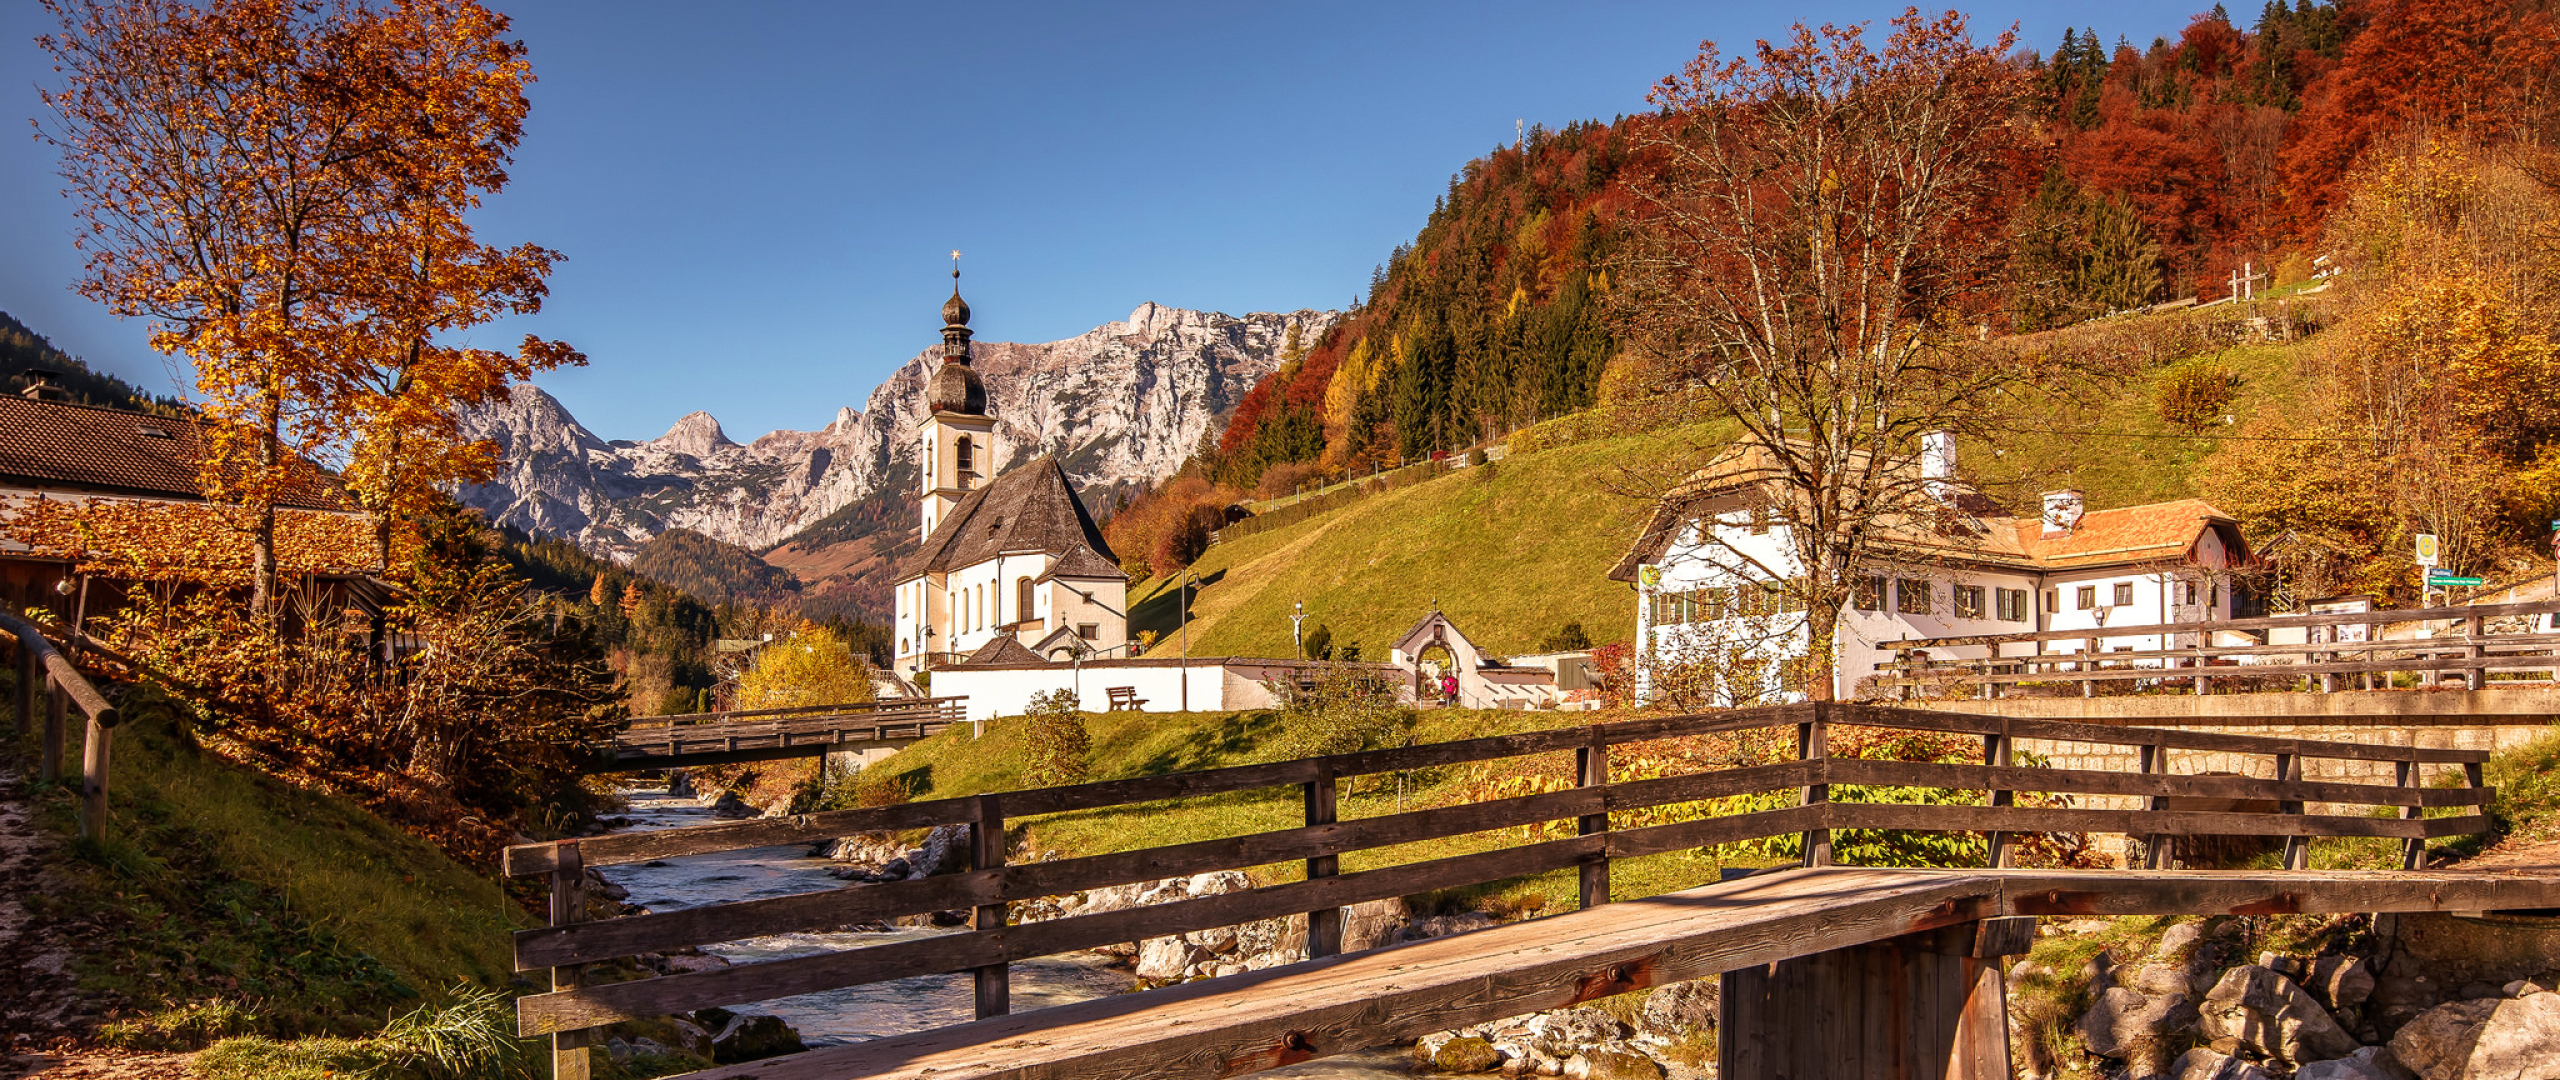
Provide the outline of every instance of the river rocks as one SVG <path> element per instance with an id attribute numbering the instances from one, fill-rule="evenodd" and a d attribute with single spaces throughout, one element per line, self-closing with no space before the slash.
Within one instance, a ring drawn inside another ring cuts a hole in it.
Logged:
<path id="1" fill-rule="evenodd" d="M 1669 983 L 1647 993 L 1640 1015 L 1645 1033 L 1674 1038 L 1705 1032 L 1712 1028 L 1716 1020 L 1719 1001 L 1719 982 L 1710 979 Z"/>
<path id="2" fill-rule="evenodd" d="M 1137 978 L 1152 983 L 1166 983 L 1180 980 L 1197 961 L 1196 947 L 1178 935 L 1148 939 L 1140 944 L 1135 971 Z"/>
<path id="3" fill-rule="evenodd" d="M 1503 1059 L 1491 1042 L 1479 1036 L 1459 1036 L 1454 1033 L 1444 1032 L 1427 1037 L 1416 1044 L 1414 1055 L 1416 1067 L 1424 1071 L 1459 1074 L 1492 1071 Z"/>
<path id="4" fill-rule="evenodd" d="M 2367 1046 L 2346 1057 L 2306 1064 L 2296 1071 L 2293 1080 L 2413 1080 L 2413 1073 L 2401 1064 L 2389 1048 L 2377 1046 Z"/>
<path id="5" fill-rule="evenodd" d="M 964 870 L 969 857 L 970 827 L 964 824 L 945 824 L 932 829 L 919 851 L 908 855 L 908 879 L 913 880 Z"/>
<path id="6" fill-rule="evenodd" d="M 2177 1061 L 2171 1074 L 2175 1080 L 2273 1080 L 2269 1073 L 2257 1066 L 2239 1058 L 2223 1054 L 2212 1049 L 2199 1047 L 2189 1051 Z"/>
<path id="7" fill-rule="evenodd" d="M 2110 986 L 2096 994 L 2089 1011 L 2080 1019 L 2079 1028 L 2090 1054 L 2130 1062 L 2129 1075 L 2147 1076 L 2165 1069 L 2175 1036 L 2198 1025 L 2198 1011 L 2184 993 L 2174 992 L 2157 996 L 2147 995 L 2126 987 Z"/>
<path id="8" fill-rule="evenodd" d="M 2389 1047 L 2401 1063 L 2424 1080 L 2560 1080 L 2560 994 L 2537 993 L 2514 999 L 2484 999 L 2455 1002 L 2432 1009 L 2402 1027 Z"/>
<path id="9" fill-rule="evenodd" d="M 710 816 L 723 819 L 738 819 L 758 817 L 761 812 L 741 799 L 735 792 L 723 791 L 708 804 Z"/>
<path id="10" fill-rule="evenodd" d="M 672 798 L 697 798 L 697 792 L 688 771 L 684 769 L 673 769 L 670 773 L 667 795 Z"/>
<path id="11" fill-rule="evenodd" d="M 1569 1080 L 1662 1080 L 1666 1072 L 1660 1064 L 1640 1054 L 1619 1050 L 1595 1049 L 1574 1055 L 1565 1061 L 1562 1075 Z"/>
<path id="12" fill-rule="evenodd" d="M 2227 972 L 2208 995 L 2201 1010 L 2203 1031 L 2219 1045 L 2249 1047 L 2263 1056 L 2290 1062 L 2319 1061 L 2349 1056 L 2359 1046 L 2311 995 L 2287 978 L 2261 965 L 2242 965 Z"/>
<path id="13" fill-rule="evenodd" d="M 2377 982 L 2363 957 L 2340 954 L 2331 954 L 2315 958 L 2307 987 L 2333 1009 L 2351 1009 L 2360 1007 L 2371 996 Z"/>
<path id="14" fill-rule="evenodd" d="M 766 1014 L 737 1014 L 724 1009 L 713 1008 L 696 1011 L 692 1018 L 703 1029 L 718 1032 L 709 1037 L 708 1057 L 716 1064 L 737 1063 L 804 1051 L 806 1047 L 798 1033 L 779 1017 Z"/>
<path id="15" fill-rule="evenodd" d="M 1409 914 L 1401 898 L 1390 899 L 1366 902 L 1343 908 L 1343 951 L 1348 952 L 1364 951 L 1399 941 L 1409 921 Z"/>
<path id="16" fill-rule="evenodd" d="M 704 1060 L 709 1060 L 713 1052 L 713 1041 L 711 1031 L 687 1019 L 678 1018 L 671 1020 L 670 1025 L 678 1041 L 679 1048 Z"/>

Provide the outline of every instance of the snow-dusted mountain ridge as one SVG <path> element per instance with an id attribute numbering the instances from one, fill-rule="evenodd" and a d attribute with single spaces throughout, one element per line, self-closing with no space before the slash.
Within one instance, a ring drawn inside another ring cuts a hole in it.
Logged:
<path id="1" fill-rule="evenodd" d="M 743 445 L 730 440 L 708 412 L 689 413 L 659 438 L 637 442 L 600 440 L 545 391 L 522 384 L 508 400 L 466 419 L 465 433 L 497 443 L 505 463 L 490 483 L 465 487 L 458 495 L 492 519 L 538 535 L 568 538 L 594 553 L 623 559 L 668 528 L 685 528 L 752 549 L 767 549 L 850 503 L 914 483 L 923 386 L 938 361 L 938 346 L 907 360 L 859 408 L 841 407 L 831 422 L 814 431 L 776 431 Z M 1076 337 L 1042 344 L 976 342 L 973 363 L 988 391 L 988 411 L 998 422 L 997 461 L 1006 467 L 1044 453 L 1056 453 L 1083 487 L 1150 483 L 1176 470 L 1252 384 L 1278 367 L 1292 327 L 1310 347 L 1337 316 L 1331 312 L 1253 313 L 1241 317 L 1148 305 Z"/>

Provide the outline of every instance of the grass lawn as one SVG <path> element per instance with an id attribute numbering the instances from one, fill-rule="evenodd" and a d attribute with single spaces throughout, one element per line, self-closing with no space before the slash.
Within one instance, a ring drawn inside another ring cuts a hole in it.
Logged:
<path id="1" fill-rule="evenodd" d="M 34 798 L 39 820 L 64 840 L 63 889 L 36 902 L 41 917 L 94 927 L 73 969 L 83 989 L 124 1012 L 123 1036 L 140 1045 L 248 1032 L 284 1035 L 369 1032 L 391 1013 L 442 1000 L 460 983 L 502 989 L 513 975 L 508 932 L 526 923 L 497 885 L 361 808 L 316 792 L 301 790 L 209 754 L 180 729 L 172 710 L 145 691 L 129 694 L 114 746 L 111 829 L 102 846 L 75 841 L 75 794 L 67 788 L 39 789 Z M 36 739 L 30 736 L 5 743 L 18 766 L 32 773 Z M 80 760 L 76 727 L 67 757 Z"/>
<path id="2" fill-rule="evenodd" d="M 1300 523 L 1212 547 L 1192 569 L 1205 582 L 1192 596 L 1191 654 L 1291 656 L 1291 605 L 1306 603 L 1306 630 L 1327 626 L 1337 648 L 1357 642 L 1365 659 L 1384 659 L 1390 641 L 1440 604 L 1476 642 L 1498 653 L 1526 652 L 1565 622 L 1579 621 L 1595 643 L 1627 639 L 1634 627 L 1632 588 L 1605 576 L 1629 545 L 1651 506 L 1640 494 L 1655 477 L 1681 475 L 1715 450 L 1717 427 L 1697 425 L 1514 456 L 1487 468 L 1467 469 L 1368 499 Z M 1171 578 L 1156 578 L 1131 585 L 1131 630 L 1159 633 L 1156 655 L 1173 655 L 1179 596 Z"/>

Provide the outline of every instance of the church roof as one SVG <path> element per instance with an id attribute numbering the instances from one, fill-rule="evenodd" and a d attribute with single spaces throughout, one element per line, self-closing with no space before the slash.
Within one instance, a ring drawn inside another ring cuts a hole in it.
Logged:
<path id="1" fill-rule="evenodd" d="M 1023 646 L 1010 633 L 998 636 L 972 653 L 960 665 L 1027 663 L 1045 662 L 1043 658 Z"/>
<path id="2" fill-rule="evenodd" d="M 1124 581 L 1128 576 L 1115 562 L 1100 555 L 1090 547 L 1079 544 L 1061 556 L 1037 581 L 1044 582 L 1054 579 L 1074 579 Z"/>
<path id="3" fill-rule="evenodd" d="M 1126 579 L 1116 566 L 1116 558 L 1055 457 L 1044 455 L 965 495 L 900 569 L 899 580 L 965 567 L 1008 553 L 1044 553 L 1061 557 L 1062 567 L 1071 557 L 1086 567 L 1108 567 L 1109 574 L 1068 573 L 1073 577 L 1102 576 Z M 1092 557 L 1090 561 L 1077 558 L 1079 548 Z"/>

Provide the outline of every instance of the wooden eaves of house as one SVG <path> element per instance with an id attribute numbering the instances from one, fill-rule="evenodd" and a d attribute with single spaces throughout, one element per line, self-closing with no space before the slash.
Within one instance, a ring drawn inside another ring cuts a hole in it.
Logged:
<path id="1" fill-rule="evenodd" d="M 2235 520 L 2200 499 L 2089 511 L 2079 491 L 2046 492 L 2037 517 L 2003 515 L 1954 475 L 1951 451 L 1927 480 L 1942 496 L 1942 513 L 1883 519 L 1852 600 L 1840 613 L 1833 678 L 1837 695 L 1852 697 L 1891 655 L 1884 643 L 1928 638 L 2088 629 L 2087 640 L 2050 643 L 2050 651 L 2078 651 L 2093 639 L 2103 651 L 2156 650 L 2194 643 L 2162 625 L 2230 618 L 2237 600 L 2232 572 L 2248 561 L 2248 548 Z M 1803 655 L 1808 647 L 1801 608 L 1783 582 L 1800 573 L 1783 515 L 1768 509 L 1795 497 L 1766 453 L 1744 446 L 1719 455 L 1660 502 L 1646 528 L 1609 576 L 1636 585 L 1637 694 L 1644 697 L 1665 665 L 1745 662 L 1764 697 L 1778 695 L 1778 662 Z M 1963 656 L 1988 656 L 1988 646 L 1972 646 Z"/>
<path id="2" fill-rule="evenodd" d="M 211 420 L 70 404 L 45 398 L 39 385 L 29 395 L 0 397 L 0 601 L 15 610 L 42 608 L 67 625 L 119 605 L 125 584 L 149 582 L 195 587 L 245 583 L 249 565 L 245 511 L 205 499 L 200 477 Z M 302 461 L 278 497 L 278 566 L 296 587 L 287 606 L 302 620 L 378 609 L 381 598 L 373 523 L 319 467 Z"/>

